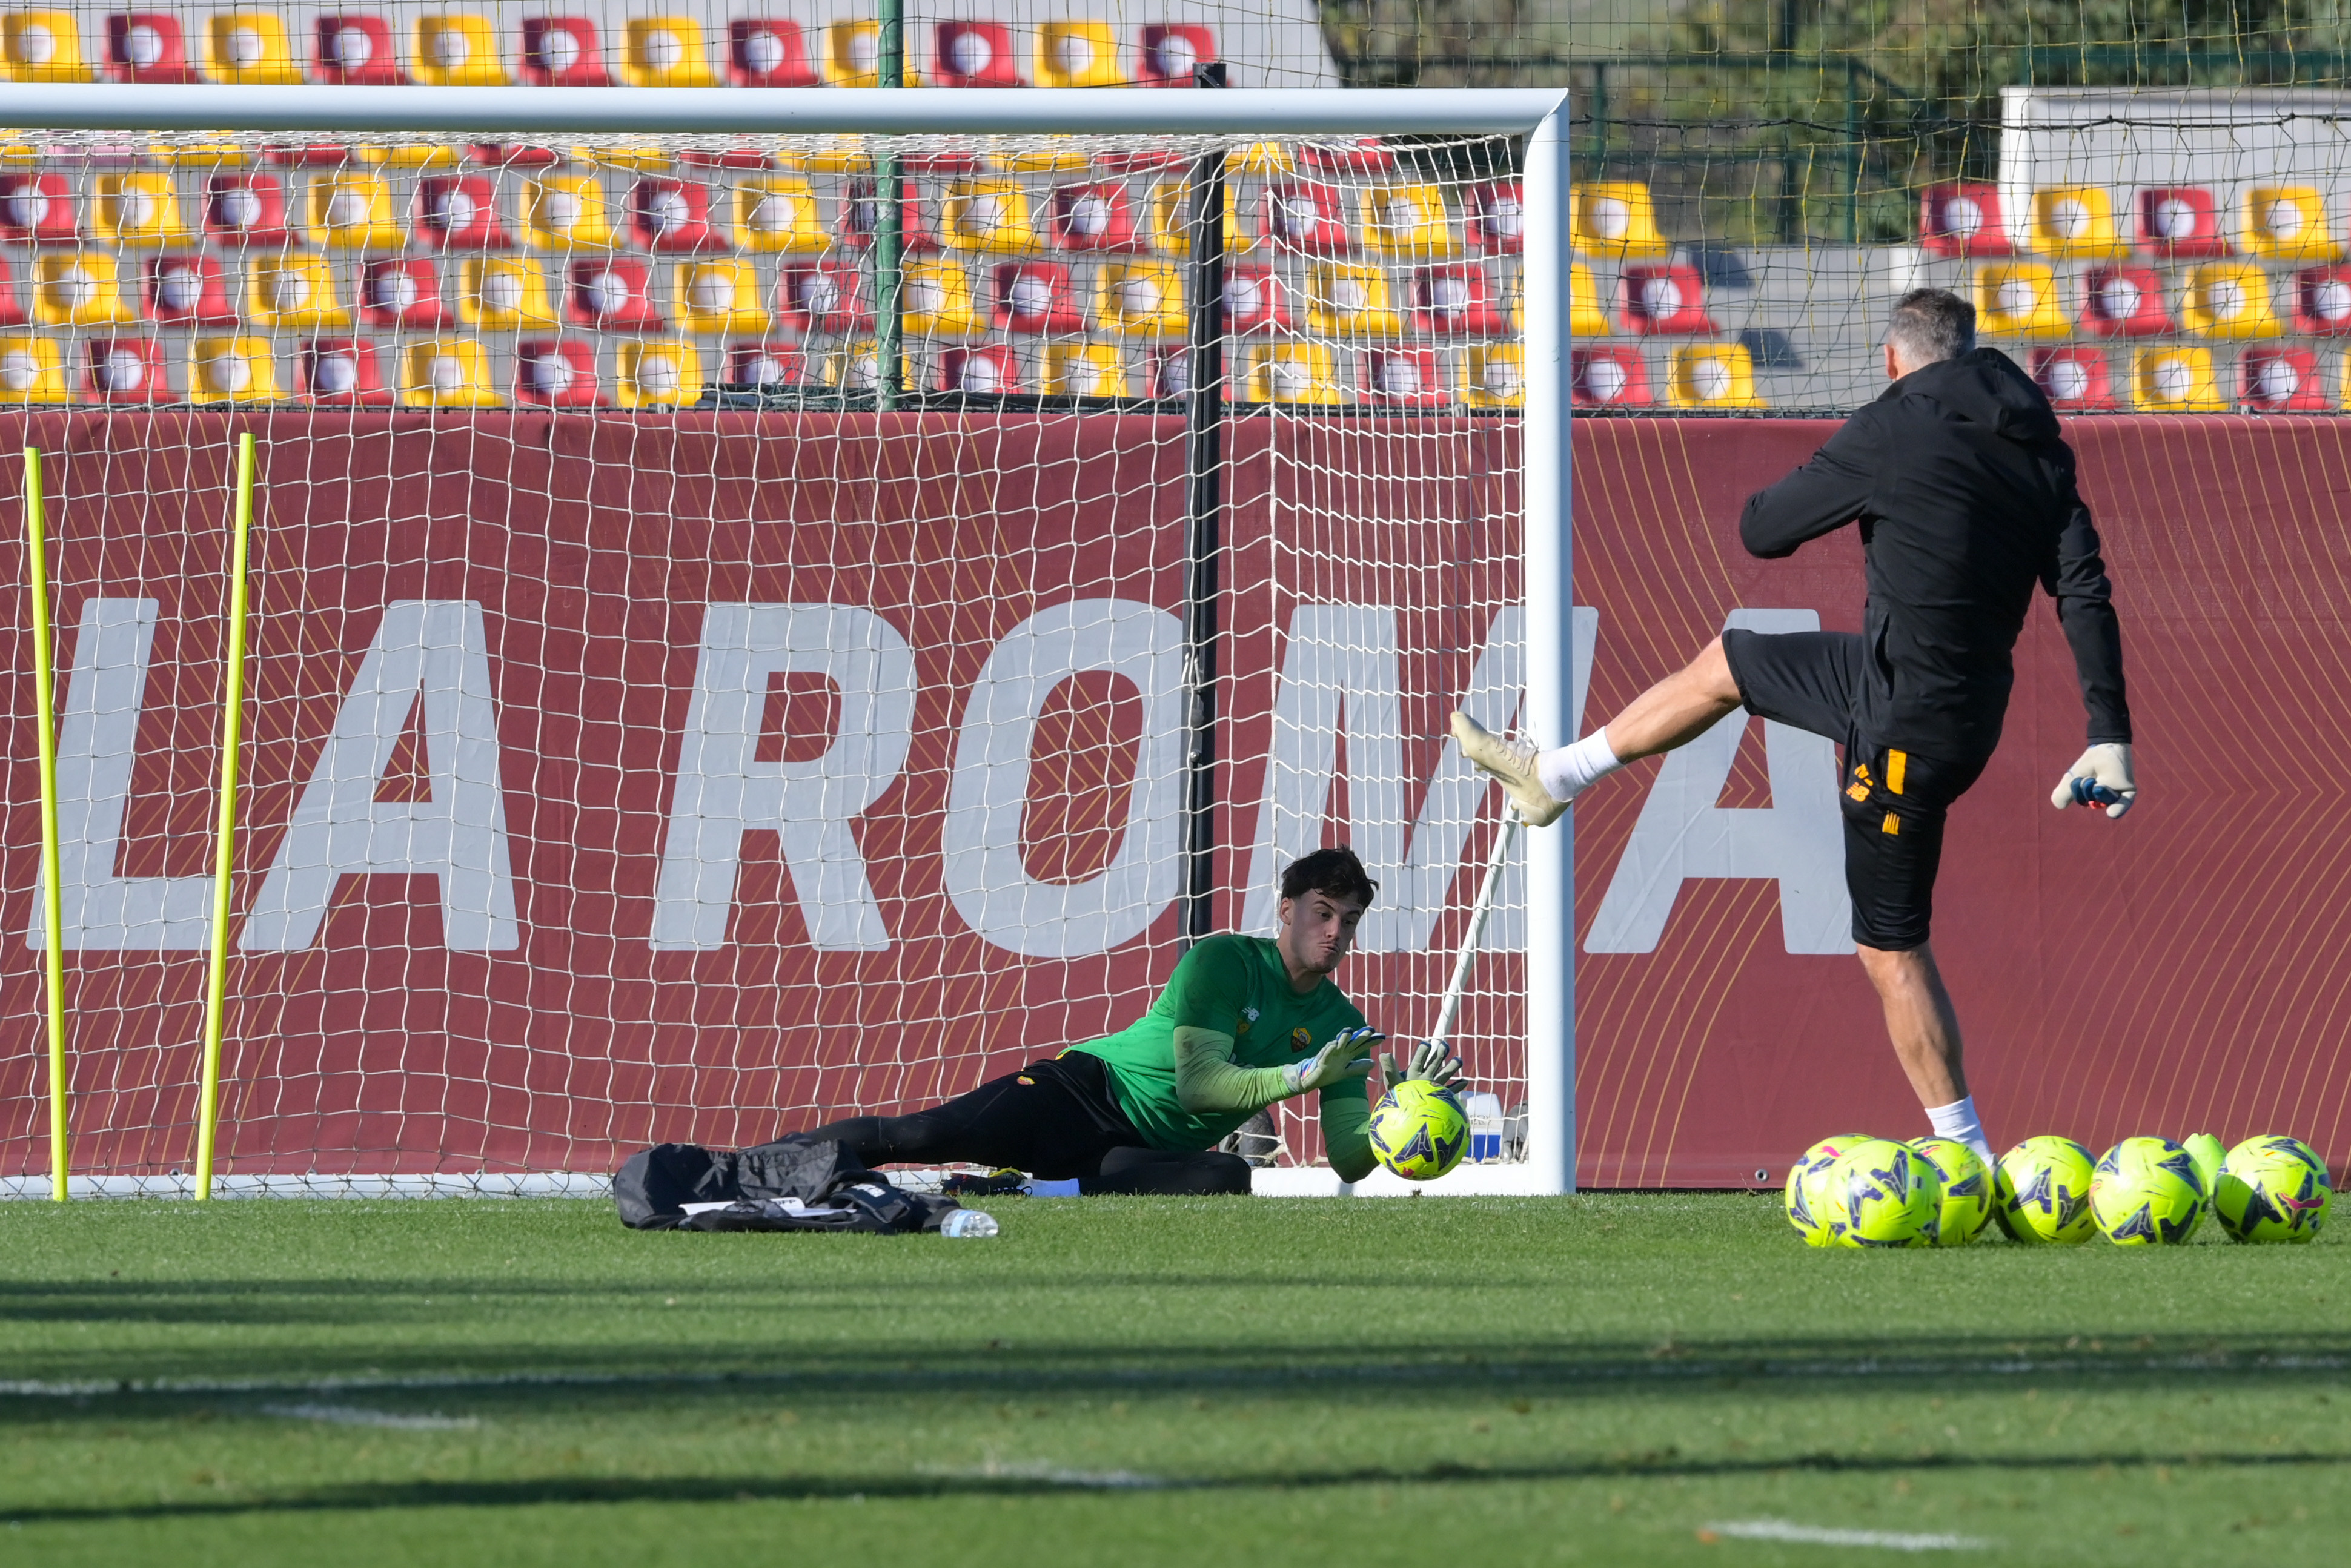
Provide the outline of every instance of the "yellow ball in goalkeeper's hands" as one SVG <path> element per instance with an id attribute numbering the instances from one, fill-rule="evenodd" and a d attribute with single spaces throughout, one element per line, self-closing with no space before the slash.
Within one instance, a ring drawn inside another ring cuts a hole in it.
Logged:
<path id="1" fill-rule="evenodd" d="M 1783 1189 L 1783 1207 L 1792 1225 L 1809 1246 L 1825 1248 L 1838 1244 L 1830 1222 L 1824 1181 L 1831 1166 L 1846 1149 L 1869 1139 L 1865 1134 L 1839 1134 L 1816 1142 L 1792 1166 Z"/>
<path id="2" fill-rule="evenodd" d="M 2001 1157 L 1996 1173 L 1994 1216 L 2010 1239 L 2026 1243 L 2071 1245 L 2085 1242 L 2097 1228 L 2088 1203 L 2095 1160 L 2082 1145 L 2060 1135 L 2040 1135 L 2024 1141 Z"/>
<path id="3" fill-rule="evenodd" d="M 1865 1139 L 1836 1157 L 1823 1179 L 1825 1202 L 1838 1246 L 1863 1248 L 1905 1248 L 1934 1245 L 1938 1232 L 1942 1201 L 1941 1180 L 1931 1162 L 1907 1145 L 1881 1139 Z"/>
<path id="4" fill-rule="evenodd" d="M 2220 1167 L 2213 1199 L 2217 1218 L 2233 1240 L 2253 1243 L 2305 1243 L 2314 1239 L 2323 1224 L 2333 1196 L 2330 1175 L 2323 1159 L 2307 1145 L 2288 1136 L 2266 1135 L 2249 1139 L 2229 1151 Z"/>
<path id="5" fill-rule="evenodd" d="M 1426 1080 L 1407 1080 L 1390 1088 L 1372 1112 L 1368 1137 L 1379 1164 L 1407 1181 L 1426 1182 L 1443 1176 L 1458 1164 L 1468 1145 L 1468 1120 L 1461 1104 L 1452 1092 Z"/>
<path id="6" fill-rule="evenodd" d="M 2187 1242 L 2196 1228 L 2206 1205 L 2206 1191 L 2190 1152 L 2182 1145 L 2160 1137 L 2133 1136 L 2121 1141 L 2097 1162 L 2090 1187 L 2090 1207 L 2096 1227 L 2113 1241 L 2122 1245 L 2168 1245 Z"/>
<path id="7" fill-rule="evenodd" d="M 1992 1176 L 1983 1162 L 1969 1145 L 1952 1139 L 1931 1136 L 1912 1141 L 1910 1146 L 1933 1166 L 1941 1180 L 1942 1201 L 1937 1245 L 1947 1247 L 1965 1245 L 1976 1239 L 1990 1221 L 1992 1203 Z"/>

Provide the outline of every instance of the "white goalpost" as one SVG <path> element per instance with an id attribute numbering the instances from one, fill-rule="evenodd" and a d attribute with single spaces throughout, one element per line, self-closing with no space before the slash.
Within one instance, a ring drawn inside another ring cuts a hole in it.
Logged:
<path id="1" fill-rule="evenodd" d="M 50 1197 L 53 1165 L 76 1196 L 593 1192 L 626 1149 L 663 1141 L 749 1145 L 831 1115 L 927 1103 L 1129 1021 L 1199 935 L 1267 926 L 1280 866 L 1326 841 L 1352 841 L 1383 887 L 1342 986 L 1399 1039 L 1444 1028 L 1511 1127 L 1431 1194 L 1574 1190 L 1573 822 L 1505 836 L 1499 798 L 1443 737 L 1454 706 L 1554 745 L 1574 737 L 1570 532 L 1570 193 L 1564 101 L 1556 91 L 274 88 L 9 84 L 0 193 L 0 255 L 25 292 L 0 302 L 0 445 L 38 448 L 55 682 L 36 683 L 31 612 L 15 616 L 0 1019 L 0 1195 Z M 1386 1172 L 1348 1187 L 1321 1161 L 1312 1117 L 1283 1106 L 1261 1194 L 1405 1193 Z M 53 1082 L 49 1018 L 63 1000 L 65 1078 Z"/>

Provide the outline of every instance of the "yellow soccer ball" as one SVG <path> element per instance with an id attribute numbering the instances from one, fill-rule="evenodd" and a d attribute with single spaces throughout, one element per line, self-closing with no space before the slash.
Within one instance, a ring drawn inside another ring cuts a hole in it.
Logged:
<path id="1" fill-rule="evenodd" d="M 1374 1155 L 1385 1168 L 1411 1182 L 1427 1182 L 1443 1176 L 1458 1164 L 1468 1147 L 1469 1129 L 1466 1113 L 1456 1096 L 1435 1082 L 1413 1079 L 1395 1085 L 1384 1094 L 1370 1116 L 1369 1137 Z"/>
<path id="2" fill-rule="evenodd" d="M 2158 1137 L 2137 1136 L 2124 1139 L 2099 1160 L 2091 1183 L 2090 1206 L 2096 1227 L 2112 1240 L 2122 1245 L 2167 1245 L 2186 1242 L 2195 1230 L 2205 1208 L 2206 1192 L 2190 1151 L 2181 1145 Z"/>
<path id="3" fill-rule="evenodd" d="M 2028 1138 L 2001 1158 L 1996 1175 L 1994 1215 L 2010 1239 L 2033 1244 L 2077 1244 L 2087 1240 L 2097 1228 L 2088 1203 L 2095 1162 L 2087 1150 L 2074 1141 L 2053 1134 Z"/>
<path id="4" fill-rule="evenodd" d="M 1820 1141 L 1805 1151 L 1791 1169 L 1783 1191 L 1783 1206 L 1791 1224 L 1810 1246 L 1825 1248 L 1838 1244 L 1829 1221 L 1825 1176 L 1838 1156 L 1852 1146 L 1869 1140 L 1862 1134 L 1840 1134 Z"/>
<path id="5" fill-rule="evenodd" d="M 1838 1246 L 1863 1248 L 1901 1248 L 1934 1245 L 1938 1232 L 1942 1203 L 1941 1180 L 1931 1162 L 1907 1145 L 1870 1138 L 1854 1145 L 1837 1157 L 1824 1177 L 1825 1205 Z"/>
<path id="6" fill-rule="evenodd" d="M 2233 1240 L 2252 1243 L 2307 1243 L 2318 1234 L 2332 1199 L 2331 1179 L 2324 1160 L 2308 1145 L 2289 1136 L 2267 1135 L 2243 1141 L 2226 1155 L 2215 1185 L 2214 1207 L 2219 1220 Z"/>
<path id="7" fill-rule="evenodd" d="M 1941 1208 L 1937 1245 L 1947 1247 L 1965 1245 L 1980 1235 L 1991 1219 L 1993 1197 L 1991 1174 L 1970 1147 L 1953 1139 L 1932 1136 L 1913 1141 L 1909 1145 L 1934 1166 L 1941 1183 Z"/>

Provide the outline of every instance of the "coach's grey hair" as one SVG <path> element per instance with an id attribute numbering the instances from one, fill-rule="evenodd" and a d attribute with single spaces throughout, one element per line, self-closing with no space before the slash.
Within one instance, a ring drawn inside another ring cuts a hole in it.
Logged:
<path id="1" fill-rule="evenodd" d="M 1914 369 L 1968 354 L 1975 348 L 1976 309 L 1970 302 L 1945 289 L 1917 288 L 1903 295 L 1896 303 L 1886 335 L 1904 364 Z"/>

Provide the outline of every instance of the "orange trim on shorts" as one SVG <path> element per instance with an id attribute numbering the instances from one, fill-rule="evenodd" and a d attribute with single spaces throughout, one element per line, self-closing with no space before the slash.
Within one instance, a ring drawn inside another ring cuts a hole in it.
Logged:
<path id="1" fill-rule="evenodd" d="M 1887 757 L 1887 776 L 1886 786 L 1890 792 L 1898 795 L 1904 793 L 1904 784 L 1907 764 L 1907 754 L 1900 750 L 1889 750 Z"/>

